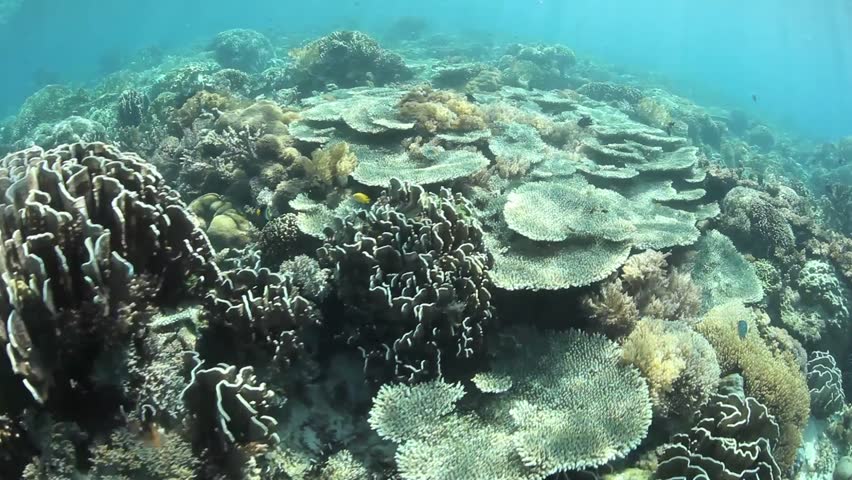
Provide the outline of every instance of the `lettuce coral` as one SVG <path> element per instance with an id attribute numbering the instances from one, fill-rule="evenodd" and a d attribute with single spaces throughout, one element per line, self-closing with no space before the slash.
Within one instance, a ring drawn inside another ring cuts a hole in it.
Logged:
<path id="1" fill-rule="evenodd" d="M 745 392 L 767 406 L 769 412 L 777 418 L 781 431 L 778 447 L 773 454 L 782 468 L 788 468 L 793 464 L 810 411 L 810 396 L 804 374 L 793 356 L 785 352 L 774 352 L 757 332 L 757 326 L 754 313 L 740 303 L 729 303 L 712 308 L 696 327 L 697 331 L 706 337 L 716 352 L 723 374 L 740 372 L 745 380 Z M 749 325 L 748 332 L 744 337 L 740 337 L 738 323 L 742 320 Z"/>

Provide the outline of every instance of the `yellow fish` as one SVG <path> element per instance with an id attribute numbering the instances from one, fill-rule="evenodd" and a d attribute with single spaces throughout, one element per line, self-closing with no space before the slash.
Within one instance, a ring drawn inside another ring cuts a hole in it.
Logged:
<path id="1" fill-rule="evenodd" d="M 360 192 L 352 195 L 352 199 L 357 202 L 366 205 L 371 203 L 371 201 L 370 197 L 366 194 Z"/>

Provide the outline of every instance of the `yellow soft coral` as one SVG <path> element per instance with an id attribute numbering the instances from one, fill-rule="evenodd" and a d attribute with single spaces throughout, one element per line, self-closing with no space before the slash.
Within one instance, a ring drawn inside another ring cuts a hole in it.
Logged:
<path id="1" fill-rule="evenodd" d="M 696 330 L 703 334 L 714 348 L 724 374 L 740 372 L 745 380 L 745 392 L 765 404 L 771 413 L 777 417 L 781 432 L 781 437 L 774 453 L 775 457 L 782 469 L 789 467 L 793 464 L 810 411 L 810 398 L 806 380 L 794 356 L 787 352 L 774 352 L 758 333 L 756 316 L 750 309 L 739 303 L 730 303 L 713 308 L 697 326 Z M 741 339 L 738 327 L 740 320 L 749 323 L 748 333 Z"/>
<path id="2" fill-rule="evenodd" d="M 636 110 L 638 116 L 643 122 L 651 126 L 659 128 L 665 128 L 672 120 L 671 114 L 666 107 L 652 97 L 643 97 L 638 103 Z"/>
<path id="3" fill-rule="evenodd" d="M 356 155 L 351 151 L 348 142 L 338 142 L 316 150 L 311 155 L 311 160 L 303 159 L 306 172 L 312 177 L 327 186 L 333 186 L 334 184 L 345 185 L 348 176 L 354 171 L 357 166 L 358 162 Z"/>
<path id="4" fill-rule="evenodd" d="M 684 322 L 668 321 L 649 318 L 639 322 L 634 330 L 626 339 L 623 346 L 623 361 L 637 367 L 647 379 L 655 414 L 664 417 L 687 417 L 703 405 L 716 389 L 720 375 L 720 368 L 714 351 L 709 343 Z"/>
<path id="5" fill-rule="evenodd" d="M 429 87 L 418 87 L 409 92 L 399 103 L 399 110 L 401 118 L 415 122 L 420 129 L 430 133 L 435 133 L 441 131 L 472 131 L 486 128 L 485 118 L 479 107 L 469 101 L 459 94 L 448 91 L 434 90 Z"/>

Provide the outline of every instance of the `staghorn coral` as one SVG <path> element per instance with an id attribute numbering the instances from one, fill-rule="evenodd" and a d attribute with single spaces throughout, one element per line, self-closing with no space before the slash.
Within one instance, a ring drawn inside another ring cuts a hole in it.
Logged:
<path id="1" fill-rule="evenodd" d="M 192 446 L 182 439 L 177 433 L 156 431 L 151 441 L 144 442 L 137 433 L 122 428 L 112 432 L 107 440 L 91 448 L 91 460 L 92 466 L 88 474 L 96 479 L 119 478 L 130 478 L 136 480 L 186 479 L 193 478 L 200 463 L 192 451 Z"/>
<path id="2" fill-rule="evenodd" d="M 601 323 L 601 328 L 609 334 L 618 337 L 629 333 L 641 317 L 651 317 L 666 320 L 689 320 L 698 315 L 701 291 L 692 281 L 689 274 L 669 267 L 666 254 L 650 250 L 630 257 L 624 264 L 620 275 L 601 285 L 598 292 L 587 296 L 583 300 L 583 305 L 591 317 Z"/>
<path id="3" fill-rule="evenodd" d="M 353 173 L 358 165 L 358 157 L 351 150 L 348 142 L 338 142 L 313 151 L 310 160 L 303 159 L 303 165 L 309 177 L 315 179 L 321 184 L 326 186 L 345 185 L 349 175 Z"/>
<path id="4" fill-rule="evenodd" d="M 755 314 L 739 302 L 714 307 L 695 328 L 708 340 L 715 350 L 723 373 L 740 372 L 745 380 L 745 393 L 766 405 L 770 413 L 776 417 L 781 433 L 777 448 L 773 449 L 774 456 L 783 470 L 789 468 L 793 463 L 802 438 L 802 433 L 810 413 L 810 397 L 805 377 L 794 357 L 786 352 L 773 352 L 757 332 Z M 749 333 L 743 338 L 739 337 L 737 324 L 740 320 L 749 323 Z"/>
<path id="5" fill-rule="evenodd" d="M 217 34 L 211 43 L 211 48 L 218 63 L 224 67 L 237 69 L 252 72 L 262 70 L 274 56 L 274 49 L 269 39 L 257 31 L 246 29 L 231 29 Z"/>
<path id="6" fill-rule="evenodd" d="M 398 108 L 401 119 L 414 122 L 419 130 L 432 134 L 440 132 L 453 131 L 474 131 L 481 130 L 486 128 L 484 115 L 478 106 L 466 100 L 464 96 L 450 91 L 434 90 L 428 86 L 421 86 L 409 91 L 400 101 Z"/>
<path id="7" fill-rule="evenodd" d="M 811 412 L 818 418 L 827 418 L 843 409 L 845 402 L 845 397 L 842 385 L 842 375 L 840 370 L 837 366 L 833 356 L 827 352 L 813 351 L 807 364 L 807 380 L 811 398 Z"/>
<path id="8" fill-rule="evenodd" d="M 484 353 L 484 343 L 494 315 L 487 271 L 491 264 L 478 226 L 465 199 L 444 189 L 438 194 L 427 194 L 422 188 L 392 181 L 389 189 L 367 209 L 360 210 L 334 221 L 325 244 L 317 253 L 322 267 L 333 269 L 338 299 L 342 302 L 347 313 L 337 334 L 348 344 L 359 349 L 364 357 L 364 368 L 370 377 L 389 378 L 411 382 L 441 376 L 443 364 L 470 361 Z"/>
<path id="9" fill-rule="evenodd" d="M 318 87 L 322 88 L 329 84 L 334 84 L 340 87 L 349 87 L 372 84 L 383 85 L 393 81 L 405 80 L 410 77 L 411 73 L 400 56 L 382 49 L 377 42 L 364 33 L 353 31 L 338 31 L 309 43 L 303 47 L 292 50 L 289 55 L 293 60 L 293 74 L 305 90 Z"/>
<path id="10" fill-rule="evenodd" d="M 178 194 L 166 186 L 156 169 L 136 155 L 124 153 L 106 144 L 70 144 L 48 151 L 36 148 L 14 153 L 1 160 L 5 197 L 0 235 L 3 239 L 1 310 L 4 318 L 1 338 L 13 366 L 36 401 L 45 402 L 52 387 L 63 390 L 83 380 L 95 352 L 124 347 L 145 318 L 147 307 L 172 304 L 199 294 L 192 286 L 204 286 L 217 278 L 218 270 L 212 262 L 212 248 L 204 233 L 196 227 Z"/>
<path id="11" fill-rule="evenodd" d="M 687 418 L 707 402 L 710 395 L 716 390 L 721 371 L 714 351 L 706 339 L 682 322 L 651 319 L 643 319 L 625 339 L 623 345 L 623 361 L 639 369 L 648 381 L 651 399 L 654 409 L 655 415 L 665 418 Z"/>
<path id="12" fill-rule="evenodd" d="M 619 348 L 605 338 L 576 331 L 543 333 L 529 330 L 514 330 L 512 341 L 507 341 L 490 372 L 477 375 L 473 382 L 485 395 L 471 403 L 458 404 L 464 395 L 463 387 L 436 381 L 413 386 L 384 385 L 375 398 L 369 421 L 379 434 L 400 444 L 396 456 L 401 478 L 414 480 L 463 478 L 474 479 L 542 479 L 554 473 L 597 466 L 624 456 L 636 447 L 647 432 L 651 419 L 651 408 L 645 383 L 635 369 L 618 365 Z"/>
<path id="13" fill-rule="evenodd" d="M 696 480 L 706 479 L 723 480 L 755 479 L 778 480 L 782 478 L 781 469 L 773 456 L 773 451 L 779 439 L 779 426 L 771 411 L 754 398 L 735 394 L 724 395 L 714 395 L 709 403 L 696 413 L 699 419 L 695 426 L 686 433 L 674 435 L 672 442 L 662 447 L 655 478 L 662 480 L 673 480 L 677 479 Z"/>

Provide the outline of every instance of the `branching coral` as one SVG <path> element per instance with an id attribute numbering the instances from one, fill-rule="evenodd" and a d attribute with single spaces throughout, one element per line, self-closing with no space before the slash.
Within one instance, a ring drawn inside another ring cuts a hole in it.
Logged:
<path id="1" fill-rule="evenodd" d="M 409 91 L 399 104 L 400 117 L 405 120 L 414 121 L 420 130 L 430 133 L 449 131 L 474 131 L 486 128 L 484 116 L 478 106 L 468 101 L 461 95 L 450 91 L 434 90 L 427 86 L 422 86 Z"/>
<path id="2" fill-rule="evenodd" d="M 151 434 L 153 438 L 148 442 L 143 441 L 137 433 L 120 429 L 113 432 L 107 441 L 94 446 L 92 450 L 92 467 L 90 471 L 91 478 L 131 478 L 135 480 L 157 480 L 169 478 L 193 478 L 200 463 L 189 444 L 182 439 L 178 434 L 169 432 L 163 433 L 158 431 Z"/>
<path id="3" fill-rule="evenodd" d="M 753 313 L 741 304 L 734 303 L 719 306 L 711 310 L 696 327 L 697 331 L 706 337 L 716 351 L 723 374 L 741 372 L 745 382 L 745 393 L 766 405 L 770 413 L 777 418 L 781 433 L 778 447 L 774 451 L 775 458 L 783 469 L 793 464 L 810 411 L 810 396 L 804 374 L 791 354 L 784 352 L 773 352 L 757 332 L 757 327 Z M 749 331 L 743 339 L 738 333 L 738 322 L 747 322 Z"/>
<path id="4" fill-rule="evenodd" d="M 598 293 L 586 297 L 583 303 L 590 315 L 601 323 L 603 330 L 614 336 L 620 336 L 629 333 L 641 317 L 650 317 L 668 320 L 690 320 L 698 314 L 700 302 L 700 289 L 691 281 L 690 274 L 668 267 L 667 254 L 649 250 L 643 253 L 631 256 L 625 263 L 619 276 L 603 284 Z"/>
<path id="5" fill-rule="evenodd" d="M 715 352 L 705 338 L 694 331 L 686 323 L 651 319 L 644 319 L 638 323 L 635 329 L 625 340 L 623 346 L 623 360 L 639 369 L 648 380 L 650 393 L 655 414 L 665 418 L 677 417 L 686 418 L 703 405 L 715 390 L 719 381 L 720 371 Z"/>

